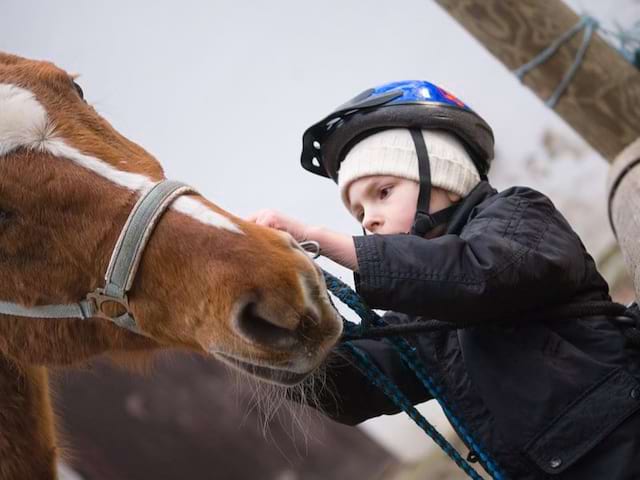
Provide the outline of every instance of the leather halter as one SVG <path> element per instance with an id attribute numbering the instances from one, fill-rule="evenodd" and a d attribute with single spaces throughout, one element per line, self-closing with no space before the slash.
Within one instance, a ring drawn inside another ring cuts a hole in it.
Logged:
<path id="1" fill-rule="evenodd" d="M 192 188 L 180 182 L 169 180 L 162 180 L 141 196 L 133 208 L 121 232 L 112 254 L 105 276 L 104 288 L 97 288 L 78 303 L 29 307 L 14 303 L 0 301 L 0 314 L 34 318 L 79 318 L 84 320 L 97 317 L 109 320 L 120 327 L 145 336 L 137 325 L 129 306 L 127 294 L 133 284 L 143 251 L 159 218 L 177 197 L 186 193 L 195 192 Z M 115 303 L 124 307 L 126 313 L 116 316 L 110 316 L 102 310 L 104 304 Z"/>

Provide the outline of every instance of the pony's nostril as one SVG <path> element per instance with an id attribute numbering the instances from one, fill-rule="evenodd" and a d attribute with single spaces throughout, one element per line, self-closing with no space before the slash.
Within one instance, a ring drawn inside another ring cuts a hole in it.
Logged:
<path id="1" fill-rule="evenodd" d="M 321 322 L 319 316 L 313 311 L 308 310 L 303 316 L 302 318 L 302 322 L 305 327 L 315 327 L 319 326 Z"/>
<path id="2" fill-rule="evenodd" d="M 256 302 L 248 302 L 241 309 L 236 320 L 236 326 L 240 334 L 252 342 L 278 349 L 287 349 L 296 345 L 299 341 L 295 331 L 276 324 L 265 318 L 259 314 Z"/>

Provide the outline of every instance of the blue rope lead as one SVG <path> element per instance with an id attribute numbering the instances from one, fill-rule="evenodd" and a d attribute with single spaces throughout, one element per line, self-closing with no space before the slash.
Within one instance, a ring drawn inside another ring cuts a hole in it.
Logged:
<path id="1" fill-rule="evenodd" d="M 385 394 L 401 409 L 407 413 L 452 460 L 472 478 L 477 479 L 481 478 L 475 470 L 464 460 L 453 446 L 414 408 L 410 402 L 391 380 L 387 378 L 363 352 L 347 341 L 345 345 L 353 354 L 363 372 L 372 383 L 382 389 Z M 398 336 L 392 336 L 387 339 L 398 352 L 402 360 L 414 373 L 434 399 L 438 401 L 457 432 L 479 457 L 483 466 L 496 479 L 504 478 L 490 457 L 459 421 L 443 399 L 440 390 L 427 373 L 414 348 L 405 340 Z M 343 318 L 346 337 L 355 337 L 366 332 L 369 325 L 382 326 L 387 325 L 377 314 L 367 307 L 358 295 L 346 284 L 327 272 L 323 271 L 328 289 L 346 305 L 361 317 L 362 322 L 359 326 Z"/>
<path id="2" fill-rule="evenodd" d="M 397 386 L 386 377 L 371 361 L 366 354 L 349 342 L 344 344 L 358 361 L 361 368 L 372 383 L 379 388 L 417 424 L 460 468 L 472 478 L 476 480 L 482 480 L 482 477 L 462 457 L 459 453 L 426 419 L 411 403 L 409 399 L 399 390 Z"/>
<path id="3" fill-rule="evenodd" d="M 597 20 L 590 16 L 584 15 L 576 25 L 562 35 L 533 59 L 513 72 L 521 81 L 525 74 L 537 67 L 549 59 L 562 45 L 568 41 L 578 32 L 584 29 L 583 40 L 572 65 L 559 84 L 556 89 L 546 102 L 547 107 L 554 108 L 561 96 L 564 92 L 575 75 L 583 59 L 594 32 L 598 28 L 598 24 Z"/>

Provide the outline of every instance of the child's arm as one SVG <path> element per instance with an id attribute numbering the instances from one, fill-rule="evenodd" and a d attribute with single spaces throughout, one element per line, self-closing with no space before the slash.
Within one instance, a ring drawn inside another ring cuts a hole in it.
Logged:
<path id="1" fill-rule="evenodd" d="M 324 414 L 338 422 L 349 425 L 355 425 L 374 417 L 382 415 L 391 415 L 401 412 L 400 408 L 378 387 L 371 382 L 356 366 L 356 362 L 347 350 L 338 347 L 331 352 L 323 367 L 323 371 L 320 375 L 324 380 L 319 388 L 318 383 L 306 384 L 314 389 L 301 396 L 302 391 L 298 389 L 288 389 L 290 398 L 300 403 L 304 403 L 319 410 Z M 388 342 L 377 340 L 362 339 L 349 342 L 352 346 L 365 352 L 369 358 L 386 377 L 390 378 L 414 405 L 430 400 L 431 396 L 412 371 L 407 368 L 396 349 Z"/>
<path id="2" fill-rule="evenodd" d="M 457 232 L 428 240 L 412 235 L 373 235 L 355 238 L 359 270 L 356 276 L 356 288 L 370 307 L 451 321 L 473 318 L 480 319 L 504 318 L 504 314 L 513 315 L 525 311 L 545 310 L 551 306 L 579 301 L 582 288 L 601 292 L 603 301 L 609 299 L 607 285 L 597 272 L 592 258 L 587 254 L 578 237 L 555 207 L 544 195 L 529 189 L 518 187 L 502 193 L 475 210 L 472 218 Z"/>
<path id="3" fill-rule="evenodd" d="M 322 378 L 326 379 L 322 388 L 304 394 L 300 389 L 289 389 L 288 394 L 292 400 L 304 403 L 319 410 L 334 420 L 349 425 L 355 425 L 375 416 L 398 413 L 400 409 L 378 388 L 367 379 L 357 367 L 349 352 L 343 350 L 338 347 L 330 355 L 324 365 L 324 374 Z M 320 244 L 322 254 L 352 270 L 357 271 L 357 262 L 353 237 L 335 232 L 320 226 L 310 226 L 272 210 L 262 210 L 250 216 L 247 220 L 265 226 L 287 232 L 298 242 L 313 240 Z M 396 350 L 387 342 L 366 339 L 351 341 L 352 345 L 366 352 L 369 357 L 387 377 L 392 378 L 414 405 L 431 399 L 429 394 L 411 371 L 407 370 Z"/>
<path id="4" fill-rule="evenodd" d="M 308 241 L 316 241 L 320 246 L 321 254 L 345 267 L 354 271 L 358 269 L 356 254 L 353 237 L 330 230 L 324 227 L 318 226 L 308 225 L 293 219 L 273 210 L 262 210 L 247 218 L 247 220 L 265 226 L 287 232 L 292 235 L 295 240 L 299 242 Z"/>

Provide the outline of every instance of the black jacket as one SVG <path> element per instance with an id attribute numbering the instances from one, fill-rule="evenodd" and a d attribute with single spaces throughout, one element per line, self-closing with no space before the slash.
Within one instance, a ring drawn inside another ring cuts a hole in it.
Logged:
<path id="1" fill-rule="evenodd" d="M 609 300 L 608 287 L 577 235 L 547 197 L 529 188 L 515 187 L 499 193 L 484 181 L 466 197 L 449 224 L 445 235 L 429 240 L 410 235 L 375 235 L 355 237 L 359 273 L 355 275 L 356 289 L 371 308 L 387 310 L 385 321 L 395 323 L 431 318 L 455 322 L 461 319 L 487 319 L 486 323 L 470 328 L 421 334 L 408 339 L 415 347 L 441 393 L 467 446 L 489 457 L 498 478 L 535 479 L 640 479 L 640 353 L 625 342 L 618 328 L 604 316 L 571 319 L 543 318 L 535 322 L 518 322 L 524 313 L 584 302 Z M 354 367 L 346 351 L 337 351 L 327 362 L 328 388 L 320 397 L 320 405 L 329 416 L 342 423 L 356 424 L 376 415 L 398 413 L 398 409 Z M 431 398 L 386 340 L 359 340 L 354 342 L 404 391 L 415 405 Z"/>

